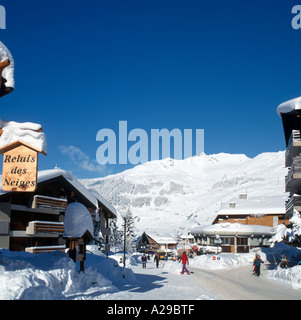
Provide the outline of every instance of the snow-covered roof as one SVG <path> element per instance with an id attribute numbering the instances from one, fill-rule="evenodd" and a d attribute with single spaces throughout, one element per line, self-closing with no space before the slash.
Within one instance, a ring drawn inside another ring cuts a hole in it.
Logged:
<path id="1" fill-rule="evenodd" d="M 297 97 L 299 98 L 292 99 L 281 104 L 277 107 L 277 112 L 279 116 L 284 113 L 289 113 L 295 110 L 301 110 L 301 97 Z"/>
<path id="2" fill-rule="evenodd" d="M 204 234 L 208 236 L 213 235 L 225 235 L 252 236 L 252 235 L 257 236 L 261 236 L 263 235 L 268 236 L 272 236 L 272 229 L 271 227 L 256 225 L 249 225 L 236 223 L 232 223 L 226 222 L 228 223 L 224 223 L 204 226 L 199 226 L 194 228 L 189 232 L 193 235 Z"/>
<path id="3" fill-rule="evenodd" d="M 61 169 L 57 168 L 54 169 L 38 171 L 38 183 L 40 183 L 57 177 L 62 176 L 76 189 L 82 194 L 93 204 L 94 204 L 96 208 L 99 208 L 99 204 L 98 201 L 114 214 L 117 215 L 117 212 L 115 208 L 105 199 L 99 194 L 90 190 L 89 190 L 84 186 L 74 177 L 73 177 L 71 173 Z M 7 192 L 0 189 L 0 195 L 7 193 Z M 0 179 L 2 179 L 2 177 L 0 174 Z"/>
<path id="4" fill-rule="evenodd" d="M 275 213 L 281 214 L 285 214 L 285 202 L 288 198 L 286 196 L 280 197 L 282 196 L 267 196 L 263 197 L 252 197 L 245 199 L 241 199 L 238 197 L 232 198 L 229 203 L 223 204 L 221 208 L 217 213 L 217 215 L 238 215 L 242 214 L 253 215 L 260 215 L 277 214 Z M 228 204 L 231 203 L 231 206 Z"/>
<path id="5" fill-rule="evenodd" d="M 83 185 L 74 177 L 71 174 L 71 173 L 61 169 L 57 168 L 50 170 L 39 171 L 38 174 L 38 183 L 41 182 L 60 176 L 63 176 L 69 182 L 79 191 L 92 203 L 98 208 L 99 208 L 99 206 L 98 201 L 114 214 L 117 215 L 117 212 L 115 208 L 104 198 L 98 193 L 95 191 L 89 190 Z"/>
<path id="6" fill-rule="evenodd" d="M 193 239 L 193 236 L 190 234 L 186 235 L 181 235 L 180 238 L 183 239 Z"/>
<path id="7" fill-rule="evenodd" d="M 159 244 L 175 244 L 178 242 L 172 238 L 168 237 L 163 237 L 155 235 L 154 235 L 147 233 L 147 236 L 149 236 L 155 241 Z"/>

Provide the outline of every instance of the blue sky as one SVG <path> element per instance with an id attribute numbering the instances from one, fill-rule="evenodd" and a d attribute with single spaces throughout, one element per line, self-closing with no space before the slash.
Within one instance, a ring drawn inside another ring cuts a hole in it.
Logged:
<path id="1" fill-rule="evenodd" d="M 243 153 L 252 158 L 263 152 L 276 152 L 285 148 L 281 119 L 277 115 L 276 108 L 282 102 L 301 95 L 301 30 L 294 30 L 291 25 L 292 15 L 291 11 L 296 2 L 287 0 L 241 1 L 166 0 L 116 0 L 108 1 L 98 0 L 74 1 L 2 0 L 0 4 L 6 7 L 7 30 L 0 30 L 1 40 L 12 52 L 16 65 L 15 75 L 16 89 L 12 94 L 1 99 L 1 118 L 7 120 L 36 122 L 42 125 L 47 138 L 48 156 L 40 156 L 39 169 L 48 169 L 57 166 L 70 171 L 78 178 L 91 178 L 119 172 L 131 167 L 131 165 L 115 165 L 99 166 L 96 160 L 96 152 L 101 143 L 96 140 L 96 133 L 103 128 L 110 128 L 118 134 L 118 121 L 127 120 L 129 129 L 141 128 L 149 134 L 151 129 L 205 129 L 205 153 Z"/>

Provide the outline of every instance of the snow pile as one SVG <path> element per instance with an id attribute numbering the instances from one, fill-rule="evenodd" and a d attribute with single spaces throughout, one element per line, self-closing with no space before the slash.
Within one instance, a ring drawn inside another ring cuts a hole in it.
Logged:
<path id="1" fill-rule="evenodd" d="M 79 272 L 76 264 L 64 253 L 58 251 L 50 253 L 33 254 L 24 252 L 12 252 L 2 248 L 0 256 L 0 300 L 49 300 L 78 299 L 87 298 L 90 294 L 99 295 L 112 293 L 118 291 L 113 282 L 119 283 L 124 282 L 130 283 L 136 279 L 131 270 L 118 267 L 115 261 L 102 255 L 87 254 L 85 273 Z"/>
<path id="2" fill-rule="evenodd" d="M 301 236 L 301 217 L 299 212 L 295 209 L 294 210 L 293 215 L 290 221 L 292 225 L 292 228 L 288 228 L 283 224 L 279 225 L 271 230 L 273 235 L 271 239 L 270 240 L 271 246 L 274 246 L 276 242 L 277 243 L 282 241 L 286 238 L 288 242 L 294 242 L 295 240 Z"/>
<path id="3" fill-rule="evenodd" d="M 297 236 L 300 237 L 301 235 L 301 217 L 299 212 L 295 209 L 294 208 L 294 212 L 292 218 L 290 220 L 293 226 L 292 227 L 292 231 L 295 237 Z"/>
<path id="4" fill-rule="evenodd" d="M 18 140 L 30 145 L 39 151 L 47 154 L 47 146 L 45 133 L 41 132 L 42 128 L 40 124 L 37 124 L 29 122 L 20 123 L 13 121 L 5 121 L 0 118 L 0 128 L 4 131 L 0 138 L 0 148 L 1 148 L 11 143 L 18 141 Z"/>
<path id="5" fill-rule="evenodd" d="M 200 269 L 207 270 L 222 270 L 235 268 L 244 266 L 248 265 L 252 265 L 254 257 L 255 257 L 255 253 L 251 252 L 252 253 L 235 254 L 225 253 L 202 255 L 198 256 L 189 259 L 189 266 Z M 177 261 L 168 260 L 168 261 L 161 262 L 165 270 L 169 272 L 178 274 L 182 269 L 182 264 Z M 266 261 L 266 254 L 260 251 L 257 251 L 261 257 L 263 261 Z"/>
<path id="6" fill-rule="evenodd" d="M 229 269 L 243 266 L 247 265 L 251 265 L 256 254 L 252 253 L 236 254 L 230 254 L 228 253 L 224 254 L 222 253 L 217 255 L 204 255 L 198 256 L 193 259 L 190 259 L 190 265 L 197 268 L 209 270 Z M 263 252 L 258 252 L 264 262 L 266 260 L 266 256 Z"/>
<path id="7" fill-rule="evenodd" d="M 269 270 L 268 277 L 268 278 L 274 280 L 279 281 L 279 280 L 291 285 L 294 289 L 299 290 L 301 290 L 301 265 L 298 265 L 291 268 L 285 269 L 281 269 L 279 266 L 276 270 L 270 271 Z"/>
<path id="8" fill-rule="evenodd" d="M 12 55 L 6 46 L 0 41 L 0 62 L 2 62 L 6 60 L 9 60 L 10 61 L 10 65 L 3 70 L 2 77 L 7 81 L 5 84 L 6 88 L 7 87 L 15 88 L 14 71 L 14 67 L 15 65 L 14 60 Z"/>
<path id="9" fill-rule="evenodd" d="M 82 204 L 78 202 L 73 202 L 68 205 L 65 212 L 64 225 L 64 237 L 80 238 L 88 231 L 93 237 L 94 233 L 94 230 L 92 218 L 90 213 L 86 207 Z"/>

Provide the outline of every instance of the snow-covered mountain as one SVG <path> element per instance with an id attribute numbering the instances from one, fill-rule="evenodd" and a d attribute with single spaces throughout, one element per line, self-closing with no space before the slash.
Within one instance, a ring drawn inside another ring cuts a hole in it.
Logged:
<path id="1" fill-rule="evenodd" d="M 222 204 L 230 201 L 232 197 L 237 197 L 240 192 L 247 192 L 248 197 L 277 195 L 281 197 L 285 196 L 285 188 L 284 183 L 287 170 L 284 166 L 284 151 L 274 153 L 263 153 L 252 159 L 244 155 L 235 155 L 222 153 L 214 155 L 208 155 L 204 154 L 182 160 L 166 159 L 148 162 L 121 173 L 101 178 L 80 180 L 88 189 L 93 188 L 113 204 L 118 212 L 125 211 L 130 207 L 134 217 L 137 234 L 142 234 L 144 231 L 162 236 L 174 236 L 178 234 L 186 234 L 188 230 L 200 224 L 202 225 L 211 224 Z M 118 218 L 118 224 L 122 224 L 122 219 Z"/>

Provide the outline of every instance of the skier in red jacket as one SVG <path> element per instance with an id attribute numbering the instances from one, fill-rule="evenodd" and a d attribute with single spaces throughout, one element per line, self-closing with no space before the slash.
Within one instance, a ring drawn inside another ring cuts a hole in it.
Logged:
<path id="1" fill-rule="evenodd" d="M 189 261 L 185 251 L 184 251 L 179 262 L 182 262 L 182 266 L 183 265 L 181 274 L 185 274 L 183 273 L 187 272 L 187 274 L 190 274 L 187 268 L 186 269 L 186 264 L 189 264 Z"/>

